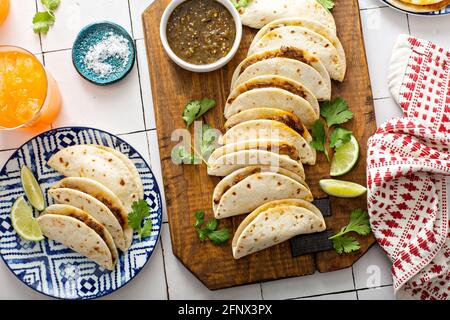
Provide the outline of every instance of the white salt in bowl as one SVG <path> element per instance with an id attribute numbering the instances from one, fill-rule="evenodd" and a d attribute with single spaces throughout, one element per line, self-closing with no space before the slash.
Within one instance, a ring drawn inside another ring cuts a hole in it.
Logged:
<path id="1" fill-rule="evenodd" d="M 78 35 L 74 43 L 72 51 L 72 61 L 75 68 L 80 75 L 85 79 L 97 85 L 108 85 L 119 81 L 127 76 L 133 68 L 136 57 L 136 52 L 133 39 L 125 29 L 114 23 L 105 21 L 91 24 L 83 28 Z"/>

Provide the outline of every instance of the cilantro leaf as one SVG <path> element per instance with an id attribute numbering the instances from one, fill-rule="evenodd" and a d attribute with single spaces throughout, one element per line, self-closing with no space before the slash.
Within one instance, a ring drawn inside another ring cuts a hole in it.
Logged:
<path id="1" fill-rule="evenodd" d="M 206 229 L 210 231 L 215 231 L 217 229 L 218 225 L 218 221 L 217 219 L 213 219 L 209 221 L 208 222 L 206 225 Z"/>
<path id="2" fill-rule="evenodd" d="M 360 245 L 358 241 L 353 237 L 343 236 L 342 236 L 332 239 L 333 243 L 333 246 L 335 250 L 338 254 L 347 253 L 348 253 L 359 250 L 360 249 Z"/>
<path id="3" fill-rule="evenodd" d="M 235 9 L 238 9 L 242 7 L 246 7 L 250 4 L 248 3 L 252 0 L 231 0 L 232 4 L 237 8 Z"/>
<path id="4" fill-rule="evenodd" d="M 46 8 L 46 10 L 51 12 L 51 13 L 56 10 L 59 6 L 60 4 L 60 0 L 41 0 L 42 5 Z"/>
<path id="5" fill-rule="evenodd" d="M 225 242 L 229 239 L 230 235 L 227 229 L 216 230 L 219 224 L 218 220 L 214 218 L 210 220 L 206 223 L 206 227 L 202 229 L 201 227 L 203 226 L 205 213 L 199 210 L 195 212 L 196 221 L 194 225 L 197 232 L 200 242 L 204 242 L 206 239 L 208 237 L 212 243 L 216 245 L 221 244 Z"/>
<path id="6" fill-rule="evenodd" d="M 321 103 L 321 116 L 325 118 L 327 123 L 327 126 L 330 127 L 337 124 L 342 124 L 352 119 L 354 115 L 348 108 L 347 102 L 343 98 L 338 97 L 332 101 Z"/>
<path id="7" fill-rule="evenodd" d="M 351 139 L 352 131 L 339 127 L 334 129 L 330 137 L 330 147 L 338 149 L 340 147 Z"/>
<path id="8" fill-rule="evenodd" d="M 325 145 L 326 139 L 326 133 L 325 128 L 323 123 L 319 118 L 314 124 L 312 128 L 311 133 L 313 139 L 310 143 L 311 146 L 318 151 L 324 152 L 328 161 L 330 161 L 328 153 L 328 151 Z"/>
<path id="9" fill-rule="evenodd" d="M 355 232 L 359 234 L 364 236 L 369 234 L 371 232 L 370 221 L 369 216 L 367 211 L 360 209 L 355 209 L 357 210 L 353 210 L 350 216 L 350 221 L 347 227 L 346 228 L 346 232 L 354 231 Z"/>
<path id="10" fill-rule="evenodd" d="M 213 244 L 218 245 L 225 243 L 230 237 L 230 233 L 229 233 L 228 229 L 223 229 L 215 231 L 214 231 L 208 234 L 208 238 L 210 239 Z"/>
<path id="11" fill-rule="evenodd" d="M 208 159 L 211 154 L 213 153 L 217 146 L 216 143 L 219 139 L 220 133 L 212 128 L 207 124 L 203 124 L 202 129 L 202 133 L 201 152 L 202 156 L 206 159 Z"/>
<path id="12" fill-rule="evenodd" d="M 204 223 L 204 216 L 206 214 L 202 211 L 197 210 L 195 213 L 196 223 L 195 221 L 194 227 L 197 229 L 201 228 L 201 227 Z"/>
<path id="13" fill-rule="evenodd" d="M 192 164 L 196 163 L 197 158 L 192 154 L 186 150 L 186 148 L 182 145 L 180 145 L 175 147 L 172 151 L 171 156 L 174 163 L 179 164 Z"/>
<path id="14" fill-rule="evenodd" d="M 182 115 L 183 120 L 186 122 L 188 128 L 195 120 L 196 120 L 202 116 L 211 109 L 216 106 L 216 101 L 213 99 L 205 98 L 201 100 L 192 100 L 187 103 L 184 108 Z"/>
<path id="15" fill-rule="evenodd" d="M 365 236 L 371 233 L 370 221 L 367 211 L 360 209 L 356 209 L 351 212 L 349 222 L 346 226 L 341 229 L 339 233 L 329 238 L 329 239 L 333 241 L 333 246 L 335 250 L 338 254 L 347 253 L 359 250 L 360 249 L 360 245 L 356 238 L 347 236 L 344 234 L 351 232 L 355 232 L 360 235 Z"/>
<path id="16" fill-rule="evenodd" d="M 37 12 L 33 18 L 33 29 L 35 33 L 42 33 L 46 34 L 49 30 L 50 26 L 53 26 L 55 20 L 54 16 L 49 13 L 50 12 L 44 11 L 46 12 Z"/>
<path id="17" fill-rule="evenodd" d="M 133 202 L 132 206 L 132 210 L 128 216 L 128 223 L 130 227 L 137 231 L 140 238 L 149 232 L 148 229 L 149 227 L 151 233 L 151 227 L 147 221 L 142 230 L 142 223 L 146 218 L 150 216 L 150 208 L 148 204 L 145 200 L 142 199 L 137 201 Z"/>
<path id="18" fill-rule="evenodd" d="M 183 120 L 186 122 L 188 128 L 194 121 L 195 121 L 196 117 L 199 112 L 201 108 L 200 101 L 196 100 L 192 100 L 188 102 L 184 108 L 182 116 Z"/>
<path id="19" fill-rule="evenodd" d="M 197 119 L 204 115 L 205 113 L 216 106 L 216 100 L 207 98 L 206 98 L 200 101 L 200 109 L 197 115 L 196 116 Z"/>
<path id="20" fill-rule="evenodd" d="M 149 219 L 150 220 L 146 220 L 143 227 L 139 233 L 138 232 L 139 238 L 145 238 L 150 236 L 152 231 L 153 225 L 152 221 Z"/>
<path id="21" fill-rule="evenodd" d="M 200 241 L 203 242 L 207 239 L 206 238 L 211 231 L 210 231 L 206 229 L 201 229 L 203 230 L 197 230 L 198 236 Z"/>
<path id="22" fill-rule="evenodd" d="M 331 10 L 333 9 L 335 5 L 334 0 L 317 0 L 320 4 L 326 8 L 326 9 Z"/>

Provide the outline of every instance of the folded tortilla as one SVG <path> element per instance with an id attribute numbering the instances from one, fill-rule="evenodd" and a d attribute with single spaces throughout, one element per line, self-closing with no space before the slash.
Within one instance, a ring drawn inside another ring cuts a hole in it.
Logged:
<path id="1" fill-rule="evenodd" d="M 321 213 L 314 205 L 306 201 L 298 199 L 285 199 L 283 200 L 276 200 L 265 204 L 256 209 L 245 218 L 239 226 L 234 236 L 232 244 L 232 251 L 235 259 L 239 259 L 243 257 L 281 243 L 291 238 L 301 234 L 307 234 L 324 231 L 326 228 L 325 222 Z"/>
<path id="2" fill-rule="evenodd" d="M 111 153 L 120 159 L 121 159 L 130 172 L 137 187 L 139 199 L 143 199 L 144 197 L 144 190 L 141 178 L 137 169 L 132 160 L 119 151 L 115 149 L 108 147 L 100 145 L 93 145 L 96 147 Z"/>
<path id="3" fill-rule="evenodd" d="M 272 140 L 281 140 L 293 145 L 296 148 L 302 163 L 307 164 L 314 165 L 316 161 L 316 154 L 315 149 L 312 148 L 306 139 L 310 140 L 310 135 L 306 131 L 300 132 L 293 129 L 287 125 L 281 122 L 273 120 L 250 120 L 238 124 L 229 129 L 224 135 L 220 137 L 219 142 L 225 145 L 237 142 L 243 141 L 263 139 Z"/>
<path id="4" fill-rule="evenodd" d="M 225 108 L 225 116 L 228 120 L 233 116 L 245 111 L 252 111 L 257 108 L 264 108 L 277 109 L 295 114 L 307 128 L 311 128 L 316 120 L 319 118 L 319 114 L 315 112 L 315 111 L 309 102 L 302 98 L 285 90 L 276 88 L 263 88 L 261 89 L 254 89 L 241 94 L 229 105 Z"/>
<path id="5" fill-rule="evenodd" d="M 208 174 L 214 176 L 226 176 L 234 171 L 248 166 L 259 165 L 281 168 L 288 170 L 298 175 L 304 180 L 305 176 L 303 165 L 299 162 L 293 160 L 287 156 L 269 151 L 256 149 L 249 150 L 243 150 L 224 154 L 213 161 L 209 161 Z"/>
<path id="6" fill-rule="evenodd" d="M 253 108 L 255 109 L 246 110 L 232 116 L 227 120 L 224 126 L 224 130 L 227 131 L 233 127 L 243 122 L 254 120 L 272 120 L 283 123 L 302 136 L 306 141 L 310 142 L 312 138 L 309 132 L 300 119 L 293 113 L 273 108 Z"/>
<path id="7" fill-rule="evenodd" d="M 339 81 L 343 81 L 346 73 L 346 62 L 345 57 L 340 56 L 338 49 L 326 38 L 320 34 L 307 28 L 298 26 L 283 26 L 266 33 L 258 42 L 254 44 L 253 48 L 247 53 L 250 56 L 258 52 L 263 52 L 269 50 L 278 49 L 284 46 L 290 47 L 294 47 L 299 49 L 306 50 L 323 63 L 331 78 Z"/>
<path id="8" fill-rule="evenodd" d="M 123 251 L 127 250 L 125 238 L 123 230 L 117 219 L 108 207 L 94 197 L 86 193 L 74 189 L 66 188 L 51 188 L 48 193 L 57 203 L 70 205 L 84 211 L 89 214 L 106 228 L 113 237 L 116 247 Z"/>
<path id="9" fill-rule="evenodd" d="M 128 213 L 119 198 L 110 190 L 99 182 L 88 178 L 78 177 L 69 177 L 61 180 L 52 187 L 49 192 L 54 192 L 51 190 L 64 189 L 72 189 L 89 195 L 97 200 L 107 207 L 114 216 L 123 231 L 125 243 L 123 247 L 118 246 L 123 252 L 129 249 L 133 239 L 133 229 L 128 224 Z"/>
<path id="10" fill-rule="evenodd" d="M 109 151 L 106 151 L 96 146 L 88 145 L 76 145 L 61 150 L 52 156 L 48 162 L 49 166 L 60 173 L 68 177 L 86 177 L 97 181 L 109 188 L 122 202 L 127 212 L 131 211 L 131 206 L 133 202 L 141 199 L 142 194 L 140 181 L 136 181 L 134 176 L 125 163 L 118 157 Z"/>
<path id="11" fill-rule="evenodd" d="M 325 85 L 323 77 L 312 67 L 306 64 L 296 60 L 283 58 L 272 58 L 257 62 L 248 67 L 236 80 L 232 85 L 231 90 L 243 83 L 259 76 L 268 76 L 273 75 L 282 76 L 297 82 L 301 83 L 311 91 L 318 100 L 330 100 L 331 96 L 331 89 Z"/>
<path id="12" fill-rule="evenodd" d="M 293 26 L 304 27 L 313 31 L 319 34 L 331 42 L 332 44 L 337 50 L 339 57 L 342 61 L 346 60 L 345 52 L 343 47 L 339 39 L 336 35 L 335 31 L 322 24 L 319 22 L 310 19 L 298 17 L 290 17 L 276 20 L 268 24 L 261 29 L 254 38 L 250 46 L 250 50 L 253 50 L 253 48 L 265 35 L 271 31 L 282 27 Z"/>
<path id="13" fill-rule="evenodd" d="M 50 239 L 59 242 L 109 270 L 113 270 L 118 260 L 118 253 L 111 235 L 105 227 L 86 212 L 72 206 L 60 204 L 48 206 L 41 216 L 36 219 L 44 235 Z"/>
<path id="14" fill-rule="evenodd" d="M 243 24 L 250 27 L 259 29 L 272 21 L 282 18 L 297 16 L 310 19 L 321 23 L 333 30 L 336 31 L 336 27 L 334 19 L 331 13 L 315 0 L 250 0 L 248 6 L 239 8 L 238 10 Z"/>
<path id="15" fill-rule="evenodd" d="M 276 172 L 263 170 L 259 165 L 238 170 L 225 177 L 216 187 L 213 194 L 213 207 L 215 218 L 220 219 L 234 216 L 250 212 L 254 210 L 266 202 L 281 199 L 287 199 L 291 198 L 312 201 L 313 197 L 308 187 L 301 183 L 281 173 L 281 169 Z"/>
<path id="16" fill-rule="evenodd" d="M 300 161 L 300 156 L 295 146 L 288 142 L 282 140 L 272 139 L 257 139 L 251 140 L 240 141 L 227 144 L 215 149 L 208 159 L 208 162 L 216 163 L 217 159 L 226 154 L 240 151 L 253 149 L 264 150 L 272 152 L 289 157 L 291 159 L 296 161 Z"/>
<path id="17" fill-rule="evenodd" d="M 231 89 L 233 89 L 239 84 L 258 75 L 267 75 L 271 73 L 275 75 L 279 75 L 296 81 L 305 84 L 316 97 L 320 100 L 329 100 L 331 93 L 331 81 L 328 72 L 322 62 L 306 50 L 299 49 L 299 48 L 283 46 L 279 48 L 265 51 L 251 55 L 242 61 L 235 70 L 233 74 Z M 317 73 L 311 70 L 312 67 Z"/>
<path id="18" fill-rule="evenodd" d="M 228 115 L 230 107 L 240 95 L 253 90 L 264 88 L 275 88 L 283 90 L 307 101 L 311 106 L 317 115 L 320 113 L 320 107 L 317 99 L 311 91 L 302 84 L 293 80 L 280 76 L 275 76 L 259 76 L 251 79 L 236 87 L 230 94 L 226 102 L 224 113 Z M 261 105 L 257 107 L 266 107 L 268 106 Z"/>

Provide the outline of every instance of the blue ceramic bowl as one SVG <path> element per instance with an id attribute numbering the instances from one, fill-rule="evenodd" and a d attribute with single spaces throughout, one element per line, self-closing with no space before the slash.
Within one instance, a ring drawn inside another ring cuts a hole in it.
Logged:
<path id="1" fill-rule="evenodd" d="M 81 76 L 87 80 L 97 85 L 107 85 L 119 81 L 128 75 L 134 66 L 136 56 L 136 52 L 133 39 L 125 29 L 114 23 L 105 21 L 91 24 L 83 28 L 78 35 L 74 43 L 72 51 L 72 61 L 76 69 Z M 116 57 L 110 57 L 103 61 L 103 62 L 112 66 L 112 71 L 106 75 L 102 75 L 89 68 L 85 61 L 85 57 L 89 50 L 108 36 L 111 33 L 115 35 L 124 37 L 128 42 L 129 53 L 128 60 L 125 64 L 123 59 Z"/>

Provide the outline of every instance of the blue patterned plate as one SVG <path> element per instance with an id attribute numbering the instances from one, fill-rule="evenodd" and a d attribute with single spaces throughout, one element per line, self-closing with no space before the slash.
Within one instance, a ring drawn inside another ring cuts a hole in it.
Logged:
<path id="1" fill-rule="evenodd" d="M 413 15 L 431 17 L 436 16 L 440 16 L 448 14 L 450 14 L 450 5 L 438 11 L 426 12 L 421 12 L 423 13 L 418 12 L 414 12 L 403 9 L 398 7 L 386 0 L 379 0 L 381 1 L 387 5 L 395 9 L 408 14 Z"/>
<path id="2" fill-rule="evenodd" d="M 153 253 L 160 234 L 162 219 L 162 203 L 158 186 L 151 169 L 139 153 L 127 143 L 116 136 L 100 130 L 82 127 L 60 128 L 43 133 L 27 142 L 12 155 L 0 172 L 0 255 L 14 275 L 32 289 L 49 296 L 66 299 L 91 299 L 100 297 L 111 293 L 128 283 L 140 272 Z M 135 164 L 140 174 L 144 187 L 145 198 L 150 205 L 153 228 L 151 236 L 139 241 L 136 235 L 129 251 L 124 254 L 120 252 L 120 258 L 115 270 L 111 271 L 106 270 L 62 245 L 51 240 L 46 240 L 39 242 L 30 242 L 22 240 L 13 229 L 10 218 L 10 210 L 15 200 L 24 193 L 20 179 L 20 167 L 25 164 L 31 169 L 42 187 L 48 204 L 52 203 L 47 194 L 48 189 L 56 182 L 60 180 L 62 176 L 46 165 L 49 158 L 58 151 L 69 146 L 78 144 L 96 144 L 108 146 L 117 149 L 129 157 Z"/>

